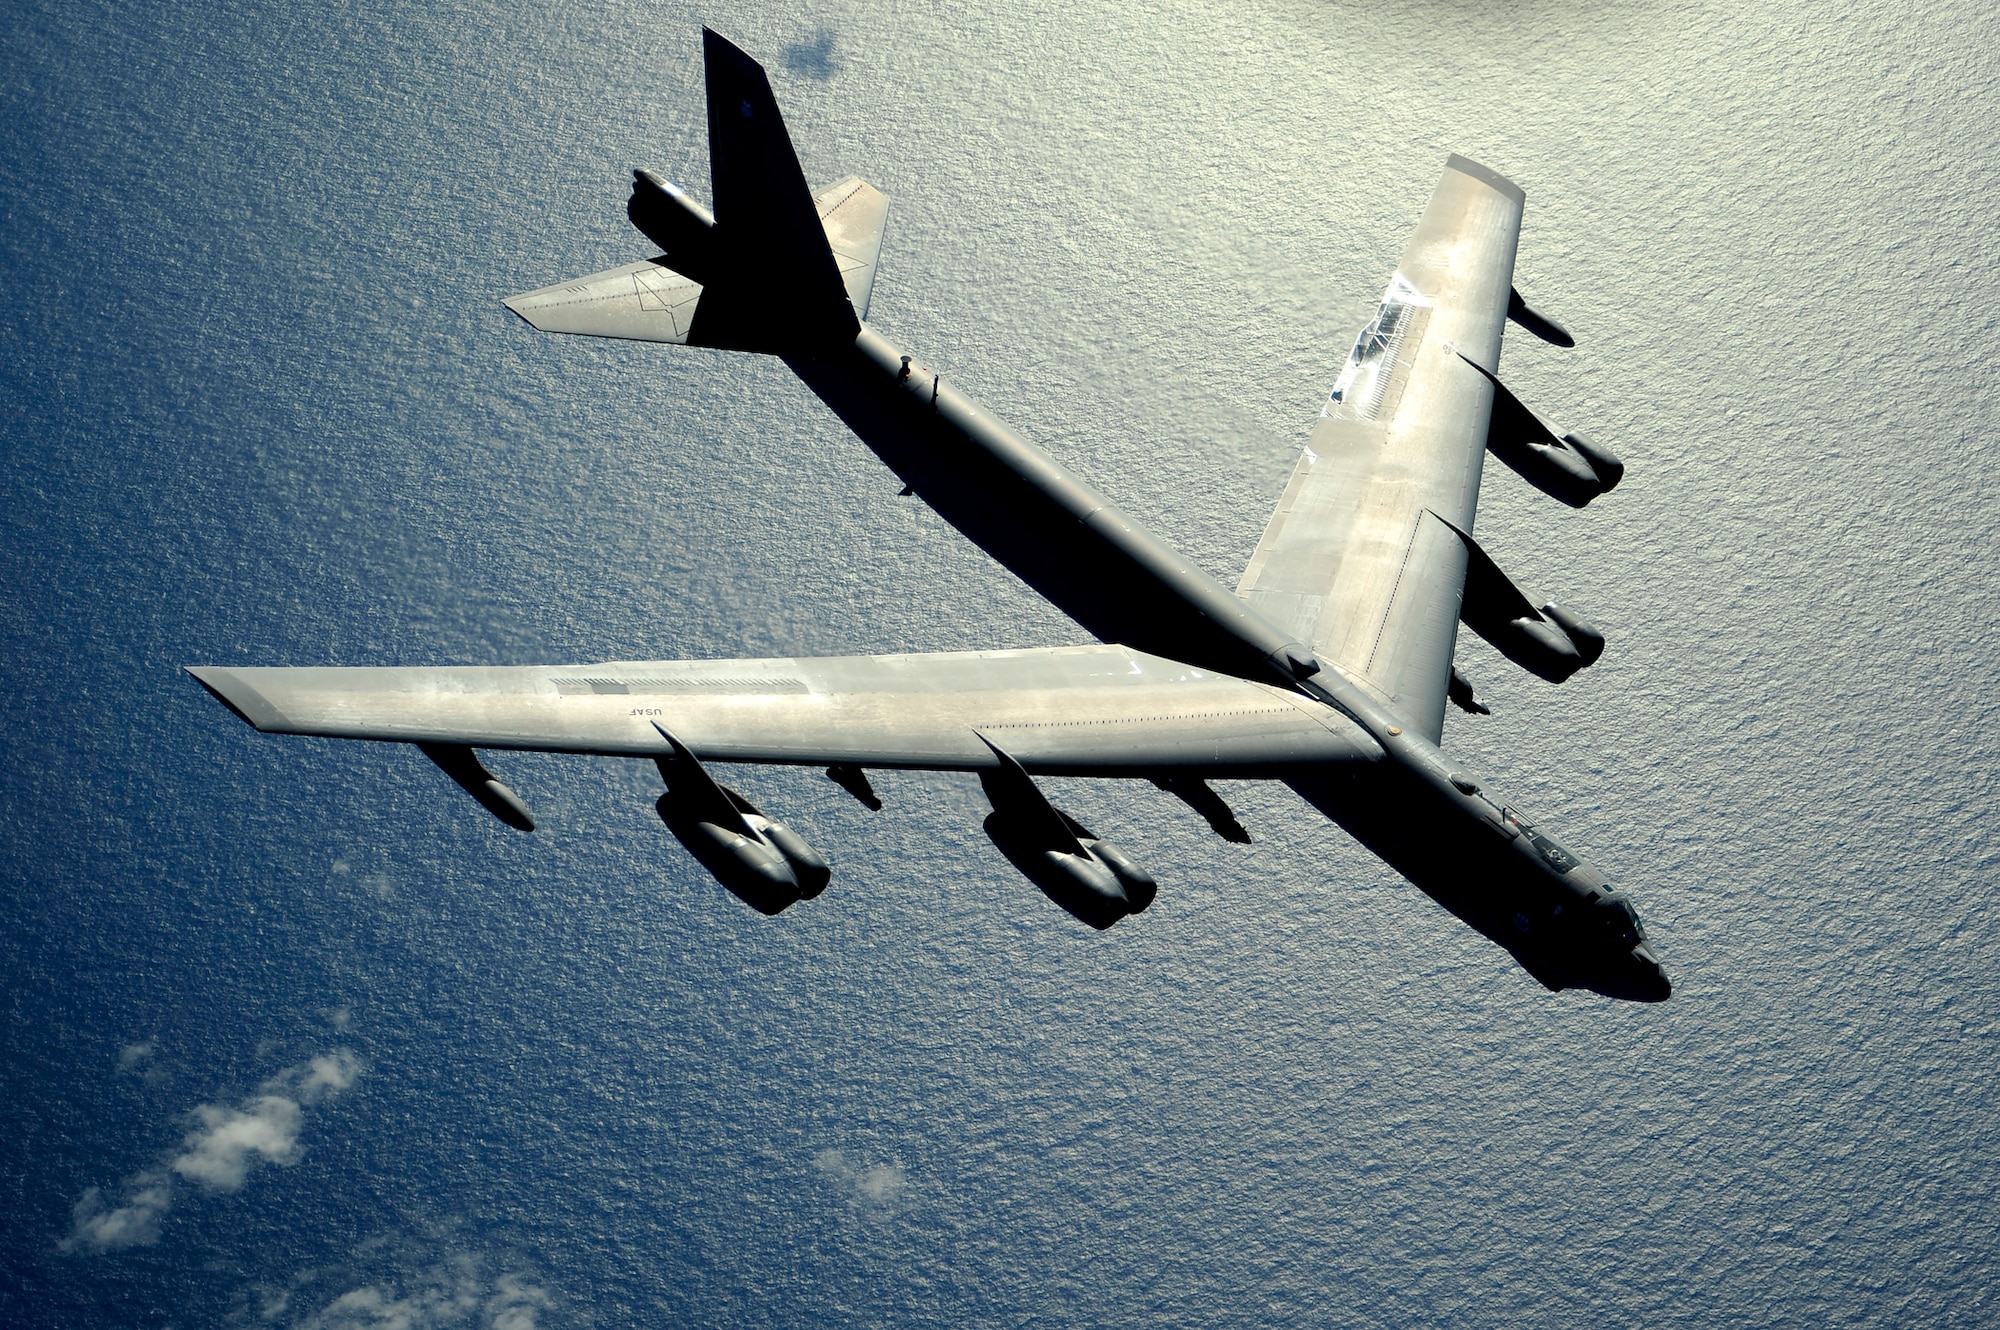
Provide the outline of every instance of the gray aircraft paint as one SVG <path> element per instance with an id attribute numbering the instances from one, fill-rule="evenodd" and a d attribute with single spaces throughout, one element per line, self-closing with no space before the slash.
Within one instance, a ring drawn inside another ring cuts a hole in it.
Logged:
<path id="1" fill-rule="evenodd" d="M 996 698 L 938 685 L 969 663 L 942 659 L 903 669 L 931 708 L 882 701 L 883 669 L 849 661 L 826 669 L 824 691 L 802 683 L 810 663 L 722 662 L 713 676 L 746 679 L 703 708 L 663 687 L 656 706 L 629 704 L 635 681 L 694 675 L 689 661 L 551 671 L 192 671 L 253 726 L 343 737 L 667 756 L 658 738 L 670 728 L 698 759 L 989 770 L 1017 759 L 1029 770 L 1171 779 L 1221 774 L 1280 777 L 1432 897 L 1508 951 L 1543 984 L 1657 1002 L 1671 990 L 1629 907 L 1600 873 L 1534 835 L 1438 749 L 1472 525 L 1494 387 L 1465 360 L 1497 362 L 1525 196 L 1511 182 L 1467 158 L 1451 157 L 1373 323 L 1360 335 L 1314 438 L 1330 464 L 1308 450 L 1235 596 L 1013 430 L 862 323 L 884 215 L 853 181 L 809 192 L 762 68 L 717 34 L 704 30 L 715 214 L 639 171 L 629 214 L 672 252 L 685 247 L 708 282 L 687 300 L 647 309 L 644 269 L 629 266 L 513 299 L 509 307 L 544 330 L 627 336 L 636 316 L 658 339 L 775 353 L 934 510 L 1103 642 L 1129 649 L 1130 677 L 1111 671 L 1069 692 L 1037 688 L 1035 674 L 1118 659 L 1027 654 L 974 667 L 1004 681 Z M 849 262 L 843 271 L 827 228 L 844 200 L 858 199 Z M 1006 756 L 965 728 L 1000 716 L 1021 732 Z M 1093 691 L 1140 701 L 1121 719 Z M 590 702 L 564 688 L 557 673 L 590 683 Z M 1297 640 L 1304 632 L 1328 645 L 1325 662 Z M 1322 707 L 1279 701 L 1295 687 Z M 1259 613 L 1259 592 L 1291 632 Z"/>

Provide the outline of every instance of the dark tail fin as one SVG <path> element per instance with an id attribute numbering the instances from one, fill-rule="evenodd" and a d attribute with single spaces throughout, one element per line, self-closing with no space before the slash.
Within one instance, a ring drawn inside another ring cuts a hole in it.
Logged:
<path id="1" fill-rule="evenodd" d="M 763 68 L 729 41 L 705 27 L 704 39 L 714 216 L 715 264 L 689 331 L 688 344 L 777 353 L 801 351 L 855 337 L 861 328 Z"/>

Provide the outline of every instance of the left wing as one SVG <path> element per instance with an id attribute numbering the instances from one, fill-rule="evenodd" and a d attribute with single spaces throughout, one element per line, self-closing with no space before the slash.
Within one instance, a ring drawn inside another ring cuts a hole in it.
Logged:
<path id="1" fill-rule="evenodd" d="M 403 668 L 189 668 L 193 676 L 244 720 L 261 731 L 441 745 L 654 757 L 666 751 L 661 725 L 703 760 L 977 771 L 995 764 L 983 732 L 1031 772 L 1137 776 L 1179 772 L 1218 776 L 1269 777 L 1335 764 L 1376 760 L 1382 751 L 1356 724 L 1302 696 L 1110 645 L 1037 650 L 789 659 L 623 662 L 579 666 Z"/>
<path id="2" fill-rule="evenodd" d="M 1469 555 L 1458 531 L 1472 531 L 1494 391 L 1489 378 L 1471 365 L 1496 366 L 1507 311 L 1524 197 L 1518 186 L 1475 162 L 1452 156 L 1371 322 L 1361 333 L 1283 496 L 1238 587 L 1238 594 L 1346 673 L 1368 684 L 1431 741 L 1439 738 Z"/>

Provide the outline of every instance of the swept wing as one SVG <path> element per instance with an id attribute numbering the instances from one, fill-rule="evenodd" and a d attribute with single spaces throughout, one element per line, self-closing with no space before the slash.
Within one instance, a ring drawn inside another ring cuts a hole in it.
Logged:
<path id="1" fill-rule="evenodd" d="M 1495 366 L 1508 310 L 1524 195 L 1513 183 L 1467 159 L 1453 155 L 1380 302 L 1376 316 L 1359 336 L 1238 587 L 1239 594 L 1330 662 L 1366 685 L 1432 741 L 1439 740 L 1469 554 L 1457 531 L 1472 531 L 1493 400 L 1493 384 L 1465 361 Z"/>
<path id="2" fill-rule="evenodd" d="M 1080 647 L 1025 651 L 698 661 L 634 661 L 551 667 L 293 668 L 194 668 L 190 673 L 245 720 L 264 732 L 475 747 L 654 757 L 662 750 L 661 725 L 703 760 L 976 771 L 996 764 L 983 732 L 1031 771 L 1066 774 L 1248 776 L 1275 777 L 1323 765 L 1373 761 L 1381 750 L 1348 719 L 1295 693 L 1116 647 Z"/>

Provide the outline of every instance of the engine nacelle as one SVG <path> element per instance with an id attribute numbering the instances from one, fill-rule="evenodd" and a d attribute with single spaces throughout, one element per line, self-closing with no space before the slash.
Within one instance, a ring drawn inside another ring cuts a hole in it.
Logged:
<path id="1" fill-rule="evenodd" d="M 1496 401 L 1493 422 L 1489 432 L 1488 448 L 1491 453 L 1536 488 L 1571 507 L 1582 508 L 1607 488 L 1581 453 L 1565 445 L 1561 440 L 1524 437 L 1522 433 L 1503 430 L 1500 405 Z"/>
<path id="2" fill-rule="evenodd" d="M 733 788 L 718 783 L 718 787 L 736 806 L 746 824 L 782 855 L 791 868 L 799 886 L 801 899 L 813 899 L 823 892 L 830 880 L 830 866 L 824 857 L 793 829 L 764 815 L 746 798 Z"/>
<path id="3" fill-rule="evenodd" d="M 1131 912 L 1137 914 L 1147 909 L 1157 896 L 1158 888 L 1156 880 L 1120 849 L 1104 841 L 1093 838 L 1080 838 L 1086 850 L 1109 869 L 1118 880 L 1130 905 Z"/>
<path id="4" fill-rule="evenodd" d="M 827 861 L 797 833 L 762 814 L 746 797 L 717 783 L 686 746 L 655 721 L 671 752 L 655 759 L 668 790 L 656 803 L 656 812 L 685 848 L 727 889 L 763 914 L 774 916 L 797 901 L 817 897 L 831 880 Z"/>
<path id="5" fill-rule="evenodd" d="M 1551 683 L 1560 683 L 1600 658 L 1606 645 L 1603 634 L 1581 616 L 1552 602 L 1538 609 L 1470 535 L 1452 526 L 1467 549 L 1468 563 L 1460 615 L 1461 621 L 1516 664 Z"/>
<path id="6" fill-rule="evenodd" d="M 1528 306 L 1518 290 L 1510 287 L 1508 318 L 1541 340 L 1565 349 L 1574 348 L 1575 340 L 1568 330 L 1551 317 Z"/>
<path id="7" fill-rule="evenodd" d="M 1085 846 L 1073 851 L 1049 845 L 1030 819 L 997 810 L 985 819 L 984 829 L 995 845 L 1022 874 L 1060 907 L 1095 929 L 1104 930 L 1133 911 L 1133 905 L 1117 873 Z"/>
<path id="8" fill-rule="evenodd" d="M 730 892 L 766 916 L 778 914 L 803 897 L 801 886 L 786 856 L 754 829 L 747 826 L 729 826 L 709 818 L 694 803 L 671 792 L 662 795 L 655 806 L 660 817 L 690 854 Z"/>
<path id="9" fill-rule="evenodd" d="M 1623 478 L 1625 467 L 1622 461 L 1607 449 L 1579 433 L 1572 431 L 1562 434 L 1560 442 L 1581 456 L 1589 465 L 1601 483 L 1603 491 L 1607 492 L 1615 488 Z"/>
<path id="10" fill-rule="evenodd" d="M 1095 837 L 1077 821 L 1048 802 L 1034 782 L 1012 757 L 981 736 L 996 758 L 997 766 L 980 770 L 980 780 L 995 811 L 983 823 L 989 837 L 1015 867 L 1056 904 L 1095 929 L 1104 930 L 1128 914 L 1144 911 L 1158 895 L 1156 881 L 1120 850 Z"/>
<path id="11" fill-rule="evenodd" d="M 417 743 L 418 748 L 476 801 L 506 825 L 528 833 L 535 830 L 536 823 L 531 813 L 515 793 L 484 766 L 469 746 L 457 744 Z"/>
<path id="12" fill-rule="evenodd" d="M 1541 606 L 1542 615 L 1557 625 L 1574 646 L 1581 660 L 1581 667 L 1592 665 L 1602 656 L 1605 646 L 1605 636 L 1595 626 L 1572 611 L 1554 602 Z"/>
<path id="13" fill-rule="evenodd" d="M 1551 683 L 1562 683 L 1586 665 L 1574 643 L 1555 623 L 1535 614 L 1499 621 L 1465 619 L 1466 624 L 1514 663 Z"/>
<path id="14" fill-rule="evenodd" d="M 1582 508 L 1597 496 L 1614 488 L 1623 479 L 1624 465 L 1611 451 L 1581 435 L 1561 428 L 1529 408 L 1493 373 L 1461 353 L 1460 357 L 1493 385 L 1494 396 L 1487 438 L 1488 450 L 1530 484 L 1571 507 Z"/>

